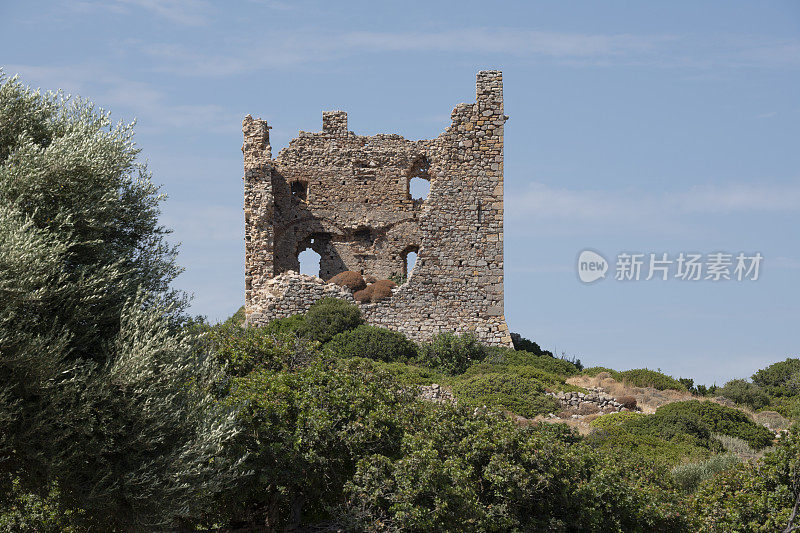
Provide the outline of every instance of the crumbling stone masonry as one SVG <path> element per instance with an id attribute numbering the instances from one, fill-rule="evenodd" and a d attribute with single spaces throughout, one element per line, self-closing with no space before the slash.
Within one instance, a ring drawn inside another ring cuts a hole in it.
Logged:
<path id="1" fill-rule="evenodd" d="M 268 122 L 248 116 L 243 120 L 246 315 L 249 324 L 264 324 L 273 319 L 301 312 L 318 299 L 330 295 L 353 301 L 350 290 L 322 281 L 348 269 L 380 279 L 408 275 L 408 279 L 387 300 L 359 305 L 368 323 L 398 330 L 415 340 L 424 342 L 440 331 L 473 332 L 485 344 L 512 346 L 504 316 L 503 293 L 503 126 L 508 117 L 504 115 L 501 71 L 480 71 L 477 76 L 476 103 L 455 106 L 451 124 L 437 139 L 412 141 L 395 134 L 359 136 L 348 130 L 345 111 L 323 111 L 322 132 L 302 132 L 272 159 Z M 321 255 L 319 278 L 299 274 L 299 254 L 309 247 Z M 414 177 L 430 181 L 428 199 L 412 199 L 409 183 Z M 412 272 L 407 272 L 406 259 L 410 251 L 419 254 Z"/>

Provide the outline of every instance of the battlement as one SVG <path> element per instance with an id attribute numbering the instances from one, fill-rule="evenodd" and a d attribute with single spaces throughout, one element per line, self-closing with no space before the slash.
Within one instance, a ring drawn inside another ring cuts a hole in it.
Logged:
<path id="1" fill-rule="evenodd" d="M 336 110 L 338 111 L 323 111 L 322 128 L 323 133 L 334 135 L 346 135 L 348 130 L 348 121 L 346 112 Z"/>

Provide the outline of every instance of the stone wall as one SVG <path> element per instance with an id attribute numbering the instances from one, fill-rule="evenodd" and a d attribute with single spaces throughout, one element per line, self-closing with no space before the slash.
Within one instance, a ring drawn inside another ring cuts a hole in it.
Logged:
<path id="1" fill-rule="evenodd" d="M 407 282 L 394 290 L 391 298 L 379 302 L 360 304 L 367 322 L 403 332 L 415 340 L 427 340 L 439 331 L 473 332 L 486 344 L 511 346 L 503 305 L 503 126 L 508 117 L 504 116 L 501 72 L 484 70 L 477 75 L 476 103 L 459 105 L 452 111 L 452 123 L 437 139 L 412 141 L 394 134 L 359 136 L 348 130 L 347 113 L 340 111 L 323 112 L 322 132 L 302 132 L 272 159 L 267 122 L 247 116 L 243 122 L 245 177 L 245 261 L 246 311 L 249 323 L 258 324 L 302 311 L 321 294 L 334 293 L 352 301 L 350 291 L 322 282 L 347 269 L 380 279 L 406 274 L 406 255 L 412 251 L 419 255 Z M 299 271 L 299 254 L 310 247 L 321 256 L 318 282 L 288 272 Z M 430 181 L 430 191 L 426 200 L 412 199 L 408 185 L 413 177 Z"/>

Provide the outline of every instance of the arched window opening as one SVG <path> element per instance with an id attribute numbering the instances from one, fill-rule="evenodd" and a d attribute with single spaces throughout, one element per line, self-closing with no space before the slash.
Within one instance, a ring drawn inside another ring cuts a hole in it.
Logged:
<path id="1" fill-rule="evenodd" d="M 406 255 L 405 264 L 405 274 L 407 278 L 410 275 L 416 263 L 418 253 L 411 251 Z"/>
<path id="2" fill-rule="evenodd" d="M 403 264 L 402 265 L 402 275 L 403 281 L 406 281 L 412 274 L 417 261 L 419 248 L 416 246 L 409 246 L 401 255 Z"/>
<path id="3" fill-rule="evenodd" d="M 321 256 L 311 248 L 307 248 L 298 254 L 298 259 L 300 266 L 300 273 L 319 277 L 321 269 L 320 264 Z"/>
<path id="4" fill-rule="evenodd" d="M 293 200 L 307 202 L 307 184 L 303 182 L 297 181 L 291 182 L 291 193 Z"/>
<path id="5" fill-rule="evenodd" d="M 430 162 L 426 156 L 420 156 L 414 162 L 408 172 L 407 177 L 407 198 L 415 200 L 426 200 L 430 191 Z"/>

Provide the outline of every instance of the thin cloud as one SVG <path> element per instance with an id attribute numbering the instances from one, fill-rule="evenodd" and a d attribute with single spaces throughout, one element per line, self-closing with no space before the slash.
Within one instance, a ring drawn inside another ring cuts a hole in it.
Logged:
<path id="1" fill-rule="evenodd" d="M 304 65 L 320 64 L 358 55 L 397 53 L 435 53 L 468 54 L 474 57 L 501 56 L 518 60 L 548 62 L 568 66 L 685 68 L 699 70 L 715 67 L 734 67 L 792 68 L 800 66 L 800 40 L 776 41 L 752 36 L 717 38 L 677 35 L 591 34 L 499 28 L 475 27 L 435 31 L 387 32 L 370 31 L 340 32 L 312 29 L 297 29 L 290 32 L 275 30 L 250 36 L 242 36 L 221 46 L 217 43 L 212 51 L 171 43 L 140 43 L 140 50 L 155 59 L 157 69 L 188 75 L 205 76 L 224 76 L 278 67 L 300 67 Z M 262 44 L 266 35 L 269 45 Z"/>
<path id="2" fill-rule="evenodd" d="M 625 34 L 614 35 L 567 33 L 525 30 L 486 28 L 465 28 L 435 32 L 394 33 L 382 32 L 357 32 L 344 35 L 342 41 L 346 44 L 357 49 L 362 47 L 375 51 L 465 51 L 489 53 L 506 53 L 518 56 L 539 55 L 557 57 L 625 56 L 652 52 L 658 44 L 676 39 L 672 36 L 640 36 Z"/>
<path id="3" fill-rule="evenodd" d="M 707 212 L 726 213 L 756 211 L 800 211 L 800 186 L 735 184 L 730 186 L 694 188 L 689 191 L 675 195 L 672 199 L 672 204 L 686 212 L 702 213 Z"/>
<path id="4" fill-rule="evenodd" d="M 652 219 L 662 217 L 666 219 L 678 215 L 712 213 L 725 214 L 741 212 L 766 211 L 800 211 L 800 187 L 785 185 L 754 185 L 740 184 L 717 186 L 698 187 L 683 191 L 656 194 L 638 190 L 611 191 L 553 188 L 541 183 L 534 183 L 524 193 L 508 195 L 506 215 L 512 220 L 526 219 L 588 221 L 619 221 L 646 217 Z"/>
<path id="5" fill-rule="evenodd" d="M 114 110 L 116 116 L 122 115 L 126 121 L 137 119 L 138 123 L 137 132 L 175 130 L 237 133 L 242 118 L 240 113 L 232 111 L 221 105 L 208 103 L 192 104 L 174 101 L 167 92 L 150 84 L 129 79 L 99 67 L 86 65 L 63 66 L 9 65 L 3 69 L 9 76 L 20 73 L 22 83 L 48 90 L 63 89 L 64 93 L 79 95 L 89 99 L 102 108 Z"/>
<path id="6" fill-rule="evenodd" d="M 177 25 L 192 26 L 203 26 L 208 25 L 211 19 L 211 5 L 207 2 L 200 0 L 105 0 L 101 1 L 83 0 L 65 4 L 69 9 L 84 13 L 92 13 L 100 11 L 104 11 L 118 15 L 127 15 L 136 9 L 143 10 L 156 17 Z"/>

